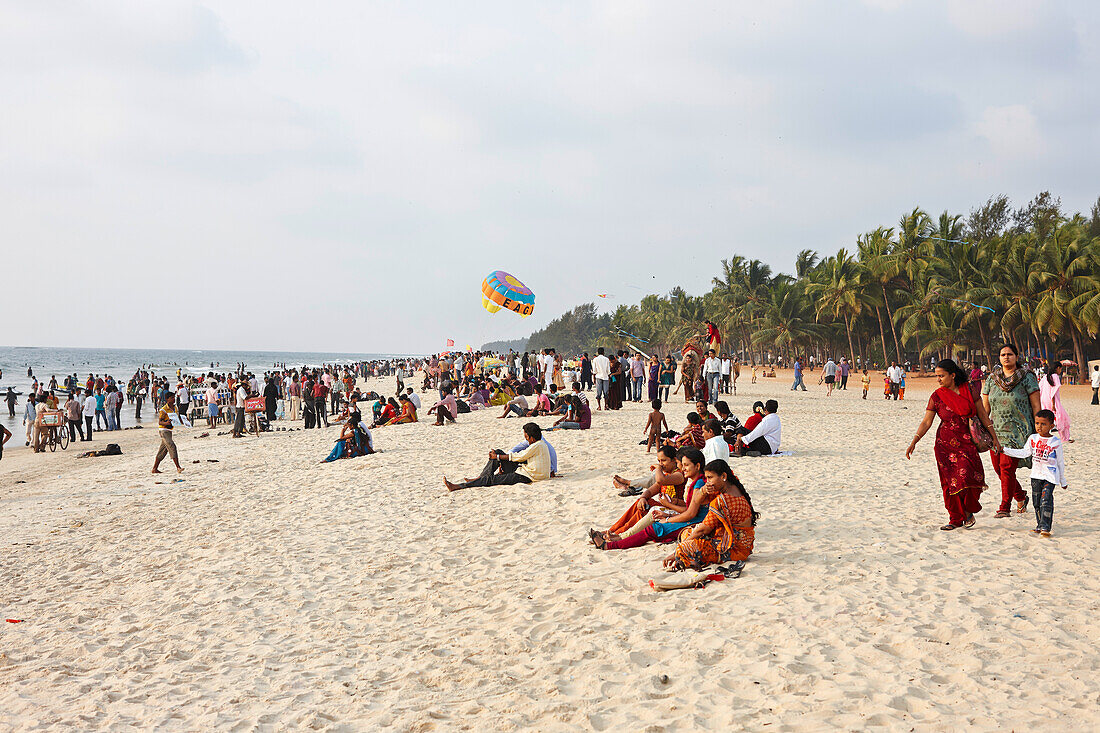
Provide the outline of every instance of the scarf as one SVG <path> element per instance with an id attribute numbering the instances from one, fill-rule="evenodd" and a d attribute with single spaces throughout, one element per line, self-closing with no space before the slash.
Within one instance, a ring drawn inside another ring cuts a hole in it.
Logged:
<path id="1" fill-rule="evenodd" d="M 1011 378 L 1005 375 L 1002 367 L 998 366 L 992 373 L 992 379 L 1004 392 L 1011 392 L 1026 376 L 1029 370 L 1024 367 L 1018 366 Z"/>
<path id="2" fill-rule="evenodd" d="M 964 385 L 958 393 L 944 387 L 937 388 L 937 392 L 941 399 L 948 408 L 964 419 L 969 417 L 974 414 L 975 410 L 973 399 L 968 385 Z"/>

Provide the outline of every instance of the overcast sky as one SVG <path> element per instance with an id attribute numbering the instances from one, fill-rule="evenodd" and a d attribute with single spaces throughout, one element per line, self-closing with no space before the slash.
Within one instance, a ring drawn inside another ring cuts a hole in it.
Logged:
<path id="1" fill-rule="evenodd" d="M 786 272 L 802 247 L 830 253 L 914 207 L 963 213 L 1000 192 L 1020 203 L 1049 188 L 1069 210 L 1087 210 L 1100 192 L 1100 2 L 883 0 L 811 2 L 378 3 L 370 2 L 75 2 L 0 0 L 0 212 L 4 278 L 0 345 L 437 352 L 448 336 L 463 344 L 523 336 L 581 301 L 596 300 L 605 308 L 680 284 L 695 294 L 707 289 L 724 256 L 757 257 Z M 536 313 L 528 319 L 481 309 L 480 280 L 494 268 L 512 272 L 536 292 Z"/>

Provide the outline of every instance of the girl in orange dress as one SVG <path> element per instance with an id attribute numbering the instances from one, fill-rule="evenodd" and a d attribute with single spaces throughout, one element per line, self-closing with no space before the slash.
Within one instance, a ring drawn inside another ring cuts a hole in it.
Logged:
<path id="1" fill-rule="evenodd" d="M 716 459 L 705 466 L 706 485 L 704 491 L 705 500 L 709 502 L 709 510 L 701 523 L 683 532 L 676 551 L 665 559 L 664 566 L 678 570 L 690 568 L 699 570 L 708 565 L 748 559 L 753 549 L 757 514 L 745 489 L 725 460 Z"/>

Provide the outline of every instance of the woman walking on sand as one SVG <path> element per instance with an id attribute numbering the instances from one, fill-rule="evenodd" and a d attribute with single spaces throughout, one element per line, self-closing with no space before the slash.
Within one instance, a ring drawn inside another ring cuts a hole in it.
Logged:
<path id="1" fill-rule="evenodd" d="M 906 458 L 910 459 L 917 444 L 929 429 L 938 414 L 940 421 L 934 449 L 944 502 L 950 521 L 939 529 L 949 531 L 961 527 L 972 528 L 975 523 L 974 515 L 981 510 L 980 494 L 986 487 L 983 465 L 970 433 L 969 420 L 975 414 L 993 436 L 993 449 L 999 454 L 1001 447 L 982 401 L 976 401 L 969 386 L 967 376 L 953 360 L 945 359 L 938 362 L 936 376 L 940 386 L 929 398 L 924 418 L 906 452 Z"/>
<path id="2" fill-rule="evenodd" d="M 1023 448 L 1030 435 L 1034 433 L 1034 415 L 1040 408 L 1039 385 L 1034 373 L 1018 363 L 1017 351 L 1012 344 L 1004 344 L 999 353 L 1000 366 L 989 375 L 982 389 L 983 403 L 994 427 L 995 435 L 1004 447 L 1018 449 Z M 1012 499 L 1017 500 L 1017 512 L 1022 513 L 1027 509 L 1028 497 L 1016 478 L 1017 467 L 1022 464 L 1030 468 L 1030 459 L 1016 459 L 998 451 L 990 455 L 993 466 L 1001 481 L 1002 493 L 1001 502 L 995 517 L 1002 518 L 1010 516 Z"/>
<path id="3" fill-rule="evenodd" d="M 1063 406 L 1060 395 L 1062 364 L 1057 362 L 1048 362 L 1046 377 L 1039 381 L 1041 408 L 1052 411 L 1055 415 L 1055 425 L 1061 441 L 1068 443 L 1074 442 L 1070 436 L 1070 419 Z"/>

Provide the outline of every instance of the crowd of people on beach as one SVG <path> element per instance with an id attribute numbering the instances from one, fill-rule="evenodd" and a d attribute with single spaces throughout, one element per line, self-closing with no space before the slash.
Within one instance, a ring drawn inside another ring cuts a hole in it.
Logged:
<path id="1" fill-rule="evenodd" d="M 449 490 L 540 481 L 557 475 L 557 455 L 547 436 L 555 430 L 591 430 L 594 412 L 620 410 L 625 402 L 651 403 L 639 442 L 658 455 L 649 475 L 636 480 L 613 479 L 621 494 L 634 499 L 629 510 L 606 530 L 589 533 L 596 547 L 612 549 L 683 539 L 697 543 L 675 554 L 674 566 L 696 566 L 687 557 L 738 557 L 746 546 L 751 553 L 751 501 L 729 466 L 735 458 L 780 453 L 781 425 L 777 400 L 755 403 L 743 422 L 731 410 L 723 394 L 735 394 L 740 365 L 712 341 L 708 350 L 684 351 L 682 359 L 600 347 L 569 360 L 552 348 L 526 353 L 454 352 L 418 359 L 393 359 L 292 369 L 281 363 L 258 375 L 241 363 L 233 371 L 167 375 L 141 368 L 123 383 L 109 375 L 72 376 L 35 383 L 23 411 L 27 445 L 42 452 L 47 434 L 43 414 L 61 413 L 71 440 L 91 441 L 94 433 L 122 430 L 122 409 L 129 404 L 139 425 L 144 403 L 151 402 L 162 438 L 152 471 L 168 456 L 180 469 L 172 428 L 202 419 L 210 430 L 224 423 L 233 438 L 273 430 L 278 420 L 301 421 L 307 430 L 338 423 L 342 429 L 326 462 L 376 453 L 373 430 L 418 422 L 424 406 L 410 382 L 419 372 L 421 392 L 436 391 L 426 412 L 434 426 L 454 425 L 463 413 L 499 408 L 498 418 L 524 417 L 524 439 L 510 450 L 493 449 L 478 477 L 444 482 Z M 975 362 L 968 373 L 949 358 L 934 364 L 939 387 L 932 395 L 907 457 L 939 416 L 935 453 L 948 520 L 941 530 L 973 527 L 986 484 L 979 454 L 987 450 L 1002 490 L 996 518 L 1035 507 L 1038 534 L 1050 536 L 1054 486 L 1066 487 L 1063 451 L 1072 442 L 1070 420 L 1061 402 L 1062 365 L 1055 360 L 1031 370 L 1006 343 L 994 371 Z M 826 397 L 846 390 L 851 376 L 860 375 L 863 400 L 870 394 L 871 375 L 862 360 L 793 357 L 794 390 L 807 390 L 804 373 L 819 370 Z M 882 373 L 884 399 L 903 401 L 909 364 L 890 363 Z M 684 401 L 695 404 L 681 430 L 671 430 L 662 408 L 682 388 Z M 367 377 L 394 378 L 393 396 L 361 391 L 356 382 Z M 1032 468 L 1032 493 L 1029 498 L 1015 476 L 1020 465 Z M 700 551 L 698 541 L 721 536 L 721 552 Z M 1093 405 L 1100 390 L 1100 365 L 1092 369 Z M 16 397 L 10 388 L 5 398 L 13 415 Z M 12 433 L 0 432 L 0 456 Z M 713 522 L 698 530 L 710 512 L 716 512 Z M 537 418 L 554 418 L 540 427 Z M 593 407 L 587 393 L 595 390 Z"/>

